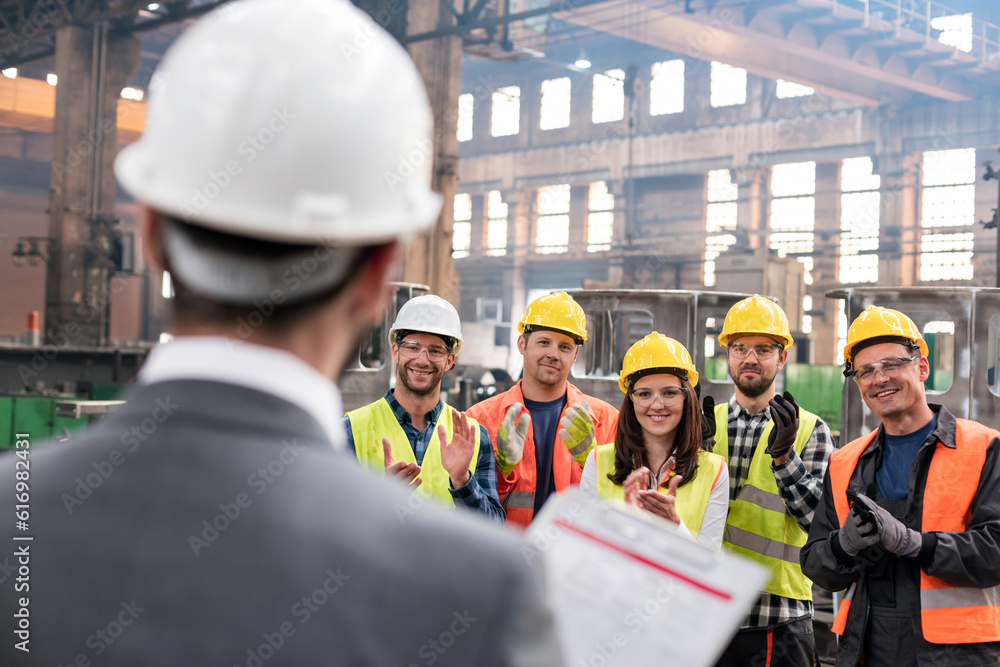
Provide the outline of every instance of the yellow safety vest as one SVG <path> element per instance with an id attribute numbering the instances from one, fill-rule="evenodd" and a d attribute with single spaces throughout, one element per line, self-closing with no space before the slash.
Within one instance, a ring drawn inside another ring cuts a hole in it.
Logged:
<path id="1" fill-rule="evenodd" d="M 375 472 L 384 474 L 384 454 L 382 439 L 389 438 L 393 458 L 398 462 L 416 462 L 415 454 L 406 435 L 385 397 L 377 401 L 347 413 L 351 426 L 358 460 L 365 467 Z M 444 425 L 449 442 L 453 435 L 452 410 L 446 403 L 433 427 L 433 434 L 424 456 L 419 477 L 422 481 L 415 492 L 438 500 L 453 507 L 454 501 L 450 493 L 450 479 L 441 462 L 441 445 L 438 432 L 438 425 Z M 468 422 L 475 427 L 474 449 L 469 469 L 475 475 L 479 452 L 481 431 L 478 423 L 469 417 Z"/>
<path id="2" fill-rule="evenodd" d="M 715 454 L 699 451 L 698 472 L 694 480 L 679 487 L 676 494 L 675 508 L 685 525 L 695 537 L 699 533 L 712 489 L 717 481 L 725 464 L 724 458 Z M 603 498 L 624 500 L 624 490 L 622 486 L 614 483 L 607 476 L 615 472 L 614 455 L 614 443 L 599 446 L 595 448 L 595 461 L 597 466 L 598 488 L 598 495 Z M 663 481 L 659 490 L 665 493 L 668 489 L 668 481 L 674 475 L 672 470 Z"/>
<path id="3" fill-rule="evenodd" d="M 802 573 L 799 557 L 800 550 L 807 540 L 807 534 L 789 513 L 779 493 L 771 466 L 771 457 L 766 454 L 766 444 L 774 423 L 770 420 L 765 427 L 752 457 L 747 479 L 736 499 L 730 500 L 728 517 L 723 542 L 726 547 L 766 566 L 772 571 L 772 577 L 763 591 L 788 598 L 812 601 L 812 582 Z M 714 451 L 728 460 L 728 402 L 716 406 L 716 438 Z M 818 416 L 800 408 L 798 433 L 793 447 L 800 456 L 818 420 Z"/>

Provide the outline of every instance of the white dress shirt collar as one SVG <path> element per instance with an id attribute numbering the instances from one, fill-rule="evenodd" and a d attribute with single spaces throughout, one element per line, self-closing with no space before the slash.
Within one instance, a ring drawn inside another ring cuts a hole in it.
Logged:
<path id="1" fill-rule="evenodd" d="M 251 344 L 220 336 L 191 336 L 177 338 L 170 342 L 156 346 L 150 353 L 137 376 L 137 381 L 145 385 L 172 380 L 205 380 L 243 386 L 281 398 L 300 407 L 317 420 L 337 448 L 343 445 L 345 436 L 341 420 L 343 412 L 340 392 L 334 383 L 298 357 L 288 352 L 269 347 Z"/>

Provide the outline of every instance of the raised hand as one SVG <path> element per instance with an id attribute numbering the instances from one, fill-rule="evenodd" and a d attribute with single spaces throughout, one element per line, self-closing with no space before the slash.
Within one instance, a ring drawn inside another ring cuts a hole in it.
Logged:
<path id="1" fill-rule="evenodd" d="M 515 402 L 507 411 L 497 433 L 496 448 L 498 469 L 502 475 L 507 476 L 521 460 L 530 423 L 530 414 L 525 411 L 522 415 L 523 405 Z"/>
<path id="2" fill-rule="evenodd" d="M 560 422 L 559 437 L 567 447 L 573 457 L 582 467 L 585 463 L 588 455 L 594 444 L 594 423 L 589 411 L 589 407 L 586 402 L 579 402 L 567 408 Z"/>
<path id="3" fill-rule="evenodd" d="M 408 484 L 411 490 L 415 489 L 423 482 L 418 476 L 421 470 L 420 466 L 414 462 L 410 463 L 401 462 L 397 462 L 392 455 L 391 444 L 387 437 L 382 439 L 384 458 L 384 463 L 386 476 L 398 479 Z"/>
<path id="4" fill-rule="evenodd" d="M 452 408 L 453 438 L 448 442 L 446 427 L 442 424 L 438 428 L 442 465 L 448 473 L 450 478 L 452 487 L 457 489 L 465 485 L 471 477 L 470 467 L 474 451 L 476 425 L 470 423 L 464 412 L 460 413 Z"/>

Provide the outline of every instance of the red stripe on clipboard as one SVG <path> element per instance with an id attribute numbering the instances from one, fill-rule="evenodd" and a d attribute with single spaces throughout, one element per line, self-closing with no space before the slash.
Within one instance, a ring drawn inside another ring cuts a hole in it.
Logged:
<path id="1" fill-rule="evenodd" d="M 732 595 L 726 592 L 704 584 L 685 575 L 662 565 L 589 532 L 557 519 L 554 524 L 607 547 L 617 552 L 663 573 L 676 578 L 698 589 L 725 600 L 733 600 Z"/>

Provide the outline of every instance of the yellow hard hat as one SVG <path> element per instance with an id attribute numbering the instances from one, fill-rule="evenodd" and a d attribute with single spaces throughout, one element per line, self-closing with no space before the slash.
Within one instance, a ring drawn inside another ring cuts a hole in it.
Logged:
<path id="1" fill-rule="evenodd" d="M 848 330 L 844 354 L 848 367 L 852 364 L 855 349 L 861 342 L 870 341 L 872 345 L 881 342 L 899 342 L 905 344 L 904 340 L 917 346 L 922 356 L 927 356 L 929 352 L 928 347 L 915 323 L 906 315 L 899 311 L 870 305 L 855 319 Z M 887 340 L 874 341 L 883 338 Z"/>
<path id="2" fill-rule="evenodd" d="M 763 335 L 779 339 L 786 349 L 791 347 L 794 342 L 789 330 L 789 326 L 786 314 L 774 301 L 758 295 L 754 295 L 735 304 L 729 311 L 725 319 L 722 332 L 719 336 L 719 342 L 723 345 L 728 345 L 729 339 L 742 335 Z"/>
<path id="3" fill-rule="evenodd" d="M 585 342 L 587 337 L 586 320 L 584 312 L 577 302 L 565 292 L 556 292 L 539 297 L 530 303 L 518 325 L 518 331 L 523 334 L 527 327 L 540 327 L 565 333 L 581 343 Z"/>
<path id="4" fill-rule="evenodd" d="M 622 391 L 627 393 L 638 372 L 657 369 L 683 377 L 689 381 L 692 386 L 697 386 L 699 375 L 688 351 L 680 342 L 654 331 L 630 347 L 625 355 L 619 381 L 619 385 Z"/>

